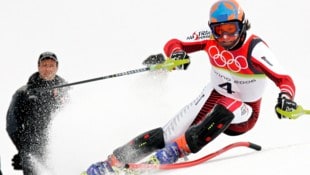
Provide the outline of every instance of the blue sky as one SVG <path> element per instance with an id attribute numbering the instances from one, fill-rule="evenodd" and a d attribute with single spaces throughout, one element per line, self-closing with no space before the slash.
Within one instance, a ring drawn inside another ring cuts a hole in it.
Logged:
<path id="1" fill-rule="evenodd" d="M 107 75 L 143 67 L 142 62 L 149 54 L 160 53 L 166 41 L 172 38 L 183 38 L 198 29 L 207 27 L 209 9 L 214 1 L 192 0 L 192 2 L 172 0 L 134 0 L 130 1 L 120 0 L 109 1 L 93 0 L 86 1 L 78 0 L 26 0 L 0 1 L 0 22 L 1 28 L 0 39 L 2 66 L 1 70 L 0 129 L 0 146 L 1 168 L 5 174 L 18 175 L 22 172 L 12 170 L 10 160 L 17 151 L 5 132 L 5 121 L 6 113 L 11 97 L 17 88 L 25 84 L 30 74 L 37 70 L 37 59 L 40 53 L 48 50 L 56 53 L 60 61 L 59 74 L 71 82 Z M 149 129 L 164 125 L 172 117 L 185 105 L 195 98 L 209 80 L 209 64 L 205 53 L 200 52 L 191 55 L 192 63 L 187 71 L 161 72 L 148 72 L 74 86 L 71 92 L 71 101 L 65 110 L 56 115 L 51 128 L 50 161 L 50 171 L 45 171 L 41 174 L 78 174 L 92 163 L 104 159 L 117 147 L 125 143 L 138 134 Z M 255 128 L 250 132 L 242 136 L 234 137 L 221 136 L 200 152 L 190 157 L 192 159 L 203 156 L 209 152 L 236 141 L 250 141 L 263 145 L 263 151 L 240 157 L 230 157 L 236 155 L 253 152 L 245 148 L 241 148 L 219 157 L 220 161 L 215 161 L 192 168 L 166 172 L 161 174 L 217 174 L 221 173 L 240 174 L 255 174 L 270 173 L 270 169 L 275 174 L 292 174 L 298 170 L 307 175 L 310 160 L 307 156 L 310 150 L 309 127 L 310 119 L 308 115 L 295 120 L 278 120 L 273 111 L 278 91 L 274 84 L 270 81 L 264 95 L 261 116 Z M 308 44 L 310 27 L 306 23 L 310 15 L 305 0 L 283 1 L 271 0 L 267 2 L 259 1 L 239 0 L 252 26 L 251 31 L 265 40 L 294 79 L 297 86 L 296 101 L 306 108 L 310 108 L 309 87 L 307 81 L 310 75 L 308 54 Z"/>

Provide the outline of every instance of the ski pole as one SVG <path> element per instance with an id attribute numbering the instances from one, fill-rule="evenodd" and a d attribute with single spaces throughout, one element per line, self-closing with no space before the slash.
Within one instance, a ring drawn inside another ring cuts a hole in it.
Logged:
<path id="1" fill-rule="evenodd" d="M 172 59 L 168 59 L 164 62 L 159 64 L 152 65 L 144 68 L 136 69 L 118 73 L 113 74 L 95 78 L 79 81 L 71 83 L 64 84 L 51 87 L 50 89 L 60 88 L 70 86 L 87 83 L 95 81 L 101 80 L 118 77 L 122 76 L 129 75 L 133 74 L 147 71 L 160 70 L 166 70 L 170 71 L 177 67 L 178 66 L 188 63 L 189 63 L 190 60 L 189 59 L 177 60 Z"/>
<path id="2" fill-rule="evenodd" d="M 300 105 L 298 105 L 296 109 L 297 110 L 289 111 L 285 111 L 277 107 L 276 110 L 277 112 L 286 117 L 290 119 L 296 119 L 303 115 L 308 114 L 308 115 L 310 114 L 310 110 L 309 109 L 305 109 Z"/>

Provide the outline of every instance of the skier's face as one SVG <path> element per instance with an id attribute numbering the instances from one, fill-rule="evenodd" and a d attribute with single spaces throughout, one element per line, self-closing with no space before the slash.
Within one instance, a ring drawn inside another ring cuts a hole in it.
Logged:
<path id="1" fill-rule="evenodd" d="M 229 48 L 235 44 L 239 37 L 239 34 L 233 36 L 229 35 L 223 34 L 223 36 L 219 38 L 217 38 L 217 42 L 220 43 L 218 44 L 225 48 Z"/>
<path id="2" fill-rule="evenodd" d="M 217 42 L 222 46 L 226 48 L 230 48 L 229 47 L 234 45 L 236 42 L 238 40 L 240 31 L 239 22 L 235 21 L 231 22 L 215 24 L 211 24 L 210 26 L 213 34 Z"/>
<path id="3" fill-rule="evenodd" d="M 52 59 L 45 59 L 41 61 L 38 66 L 38 70 L 41 78 L 48 81 L 53 80 L 55 77 L 58 69 L 58 65 L 57 62 Z"/>

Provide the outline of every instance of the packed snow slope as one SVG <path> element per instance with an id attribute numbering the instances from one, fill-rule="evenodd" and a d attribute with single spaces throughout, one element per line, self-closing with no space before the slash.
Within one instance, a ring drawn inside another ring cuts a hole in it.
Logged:
<path id="1" fill-rule="evenodd" d="M 21 171 L 14 171 L 11 165 L 11 158 L 17 152 L 5 130 L 6 114 L 11 98 L 16 89 L 25 84 L 30 74 L 37 70 L 37 59 L 40 53 L 47 50 L 55 52 L 60 60 L 59 74 L 69 82 L 73 82 L 107 75 L 143 67 L 142 62 L 148 55 L 162 52 L 164 43 L 172 38 L 183 38 L 196 30 L 207 26 L 209 9 L 214 1 L 196 0 L 188 1 L 168 0 L 115 0 L 111 1 L 93 0 L 84 1 L 80 0 L 31 0 L 25 1 L 12 0 L 0 2 L 0 21 L 1 29 L 0 36 L 1 82 L 0 91 L 1 95 L 0 104 L 0 146 L 1 168 L 5 175 L 21 175 Z M 92 163 L 105 159 L 115 148 L 124 144 L 137 135 L 147 130 L 164 125 L 172 117 L 185 105 L 195 98 L 209 80 L 209 65 L 205 52 L 191 54 L 191 65 L 187 71 L 160 72 L 147 72 L 73 86 L 71 92 L 71 101 L 64 110 L 55 115 L 51 128 L 51 137 L 49 149 L 49 167 L 38 167 L 42 169 L 41 175 L 77 175 Z M 261 152 L 255 152 L 246 148 L 238 148 L 224 154 L 207 163 L 190 168 L 164 172 L 158 174 L 193 174 L 197 175 L 201 174 L 259 175 L 268 173 L 290 175 L 297 171 L 301 174 L 309 174 L 310 159 L 308 155 L 310 151 L 310 116 L 303 116 L 296 120 L 279 120 L 274 113 L 274 107 L 278 93 L 276 86 L 270 80 L 263 99 L 260 118 L 255 128 L 242 136 L 232 137 L 221 135 L 200 152 L 188 158 L 192 159 L 203 156 L 230 143 L 238 141 L 251 141 L 264 147 Z M 280 1 L 276 0 L 262 1 L 239 0 L 252 26 L 251 31 L 264 39 L 272 49 L 283 65 L 295 80 L 297 91 L 295 100 L 305 108 L 310 108 L 309 88 L 309 52 L 310 28 L 307 23 L 310 12 L 306 1 L 301 0 L 291 1 Z"/>

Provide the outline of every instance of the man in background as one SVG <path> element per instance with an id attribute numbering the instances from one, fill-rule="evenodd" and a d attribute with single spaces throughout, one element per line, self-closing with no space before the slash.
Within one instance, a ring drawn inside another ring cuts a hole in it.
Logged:
<path id="1" fill-rule="evenodd" d="M 35 168 L 33 160 L 36 160 L 44 165 L 46 158 L 46 147 L 48 140 L 48 131 L 50 122 L 54 115 L 54 113 L 61 109 L 68 99 L 67 88 L 52 88 L 55 86 L 67 83 L 64 79 L 56 74 L 58 70 L 58 60 L 56 55 L 51 52 L 45 52 L 40 55 L 38 61 L 38 71 L 32 74 L 28 80 L 27 84 L 18 89 L 13 96 L 7 113 L 6 129 L 9 136 L 16 147 L 18 152 L 12 159 L 12 166 L 17 170 L 23 170 L 24 175 L 36 175 Z"/>

